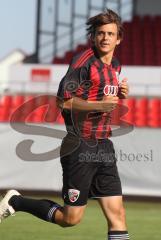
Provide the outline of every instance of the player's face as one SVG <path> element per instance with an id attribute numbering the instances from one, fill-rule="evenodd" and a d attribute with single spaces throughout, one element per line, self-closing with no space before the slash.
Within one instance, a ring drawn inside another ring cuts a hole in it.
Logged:
<path id="1" fill-rule="evenodd" d="M 99 53 L 104 55 L 114 51 L 115 47 L 120 43 L 120 40 L 118 38 L 118 32 L 117 25 L 114 23 L 109 23 L 111 24 L 106 24 L 96 28 L 95 36 L 93 38 L 94 44 L 97 49 Z"/>

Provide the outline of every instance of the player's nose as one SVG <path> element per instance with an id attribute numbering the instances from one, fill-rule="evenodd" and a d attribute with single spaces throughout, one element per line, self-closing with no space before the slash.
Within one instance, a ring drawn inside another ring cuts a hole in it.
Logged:
<path id="1" fill-rule="evenodd" d="M 105 32 L 103 37 L 104 39 L 108 39 L 108 34 L 109 33 Z"/>

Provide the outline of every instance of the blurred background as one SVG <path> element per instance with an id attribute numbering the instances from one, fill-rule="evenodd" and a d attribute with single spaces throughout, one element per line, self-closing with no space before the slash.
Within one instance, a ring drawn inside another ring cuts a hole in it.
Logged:
<path id="1" fill-rule="evenodd" d="M 130 89 L 130 98 L 120 103 L 128 107 L 128 112 L 121 118 L 135 126 L 132 131 L 111 137 L 115 146 L 121 180 L 125 198 L 131 201 L 126 203 L 130 228 L 134 235 L 134 239 L 160 239 L 161 233 L 158 226 L 160 219 L 161 207 L 159 203 L 161 199 L 161 150 L 160 146 L 161 138 L 161 2 L 157 0 L 99 0 L 83 0 L 79 1 L 73 0 L 21 0 L 5 1 L 1 0 L 0 17 L 1 37 L 0 60 L 0 137 L 1 151 L 0 166 L 0 191 L 3 192 L 8 189 L 14 188 L 31 195 L 60 195 L 62 184 L 62 173 L 59 161 L 59 152 L 60 144 L 65 133 L 64 122 L 59 111 L 56 107 L 55 98 L 59 82 L 66 72 L 73 56 L 89 47 L 90 43 L 86 35 L 86 22 L 88 18 L 102 12 L 106 7 L 115 11 L 122 17 L 124 28 L 124 38 L 115 53 L 122 65 L 120 80 L 127 76 Z M 76 230 L 77 238 L 69 231 L 65 237 L 56 231 L 58 239 L 68 239 L 85 239 L 85 224 Z M 6 228 L 2 228 L 3 239 L 17 239 L 17 235 L 13 238 L 12 231 L 15 226 L 12 221 L 8 225 L 11 229 L 11 234 L 6 236 Z M 93 201 L 85 221 L 91 221 L 90 211 L 94 212 L 95 206 Z M 41 235 L 43 240 L 47 233 L 50 233 L 47 239 L 51 239 L 52 233 L 45 224 L 47 231 Z M 99 230 L 99 224 L 97 230 L 99 239 L 103 236 L 104 230 Z M 38 234 L 35 221 L 35 236 L 41 238 Z M 17 221 L 22 220 L 20 215 Z M 96 212 L 94 219 L 98 217 Z M 91 227 L 91 235 L 94 228 Z M 149 225 L 149 233 L 147 230 Z"/>

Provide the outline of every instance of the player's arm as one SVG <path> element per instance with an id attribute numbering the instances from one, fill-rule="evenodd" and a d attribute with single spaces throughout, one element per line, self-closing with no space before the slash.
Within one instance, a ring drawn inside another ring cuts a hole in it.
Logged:
<path id="1" fill-rule="evenodd" d="M 127 81 L 127 80 L 125 77 L 121 82 L 119 87 L 119 91 L 118 94 L 119 99 L 126 99 L 128 96 L 129 91 L 129 87 Z"/>
<path id="2" fill-rule="evenodd" d="M 64 109 L 80 111 L 96 111 L 111 112 L 116 106 L 118 102 L 118 97 L 114 96 L 105 96 L 102 101 L 92 101 L 84 100 L 77 96 L 77 94 L 80 89 L 82 90 L 82 88 L 81 83 L 87 79 L 89 79 L 88 72 L 88 68 L 84 67 L 73 69 L 72 64 L 71 64 L 67 73 L 60 83 L 57 95 L 57 106 L 63 110 Z"/>
<path id="3" fill-rule="evenodd" d="M 57 99 L 57 104 L 59 108 L 64 109 L 80 111 L 95 111 L 110 112 L 116 108 L 118 101 L 118 97 L 114 96 L 105 96 L 103 100 L 99 101 L 92 101 L 84 100 L 80 98 L 76 97 L 74 97 L 68 100 L 64 101 L 58 98 Z"/>

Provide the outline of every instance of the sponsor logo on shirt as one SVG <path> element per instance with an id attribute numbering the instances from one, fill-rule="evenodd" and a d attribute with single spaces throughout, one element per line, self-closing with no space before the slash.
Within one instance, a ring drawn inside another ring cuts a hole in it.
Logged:
<path id="1" fill-rule="evenodd" d="M 107 96 L 117 96 L 118 92 L 118 86 L 109 85 L 105 85 L 104 90 L 104 94 Z"/>

